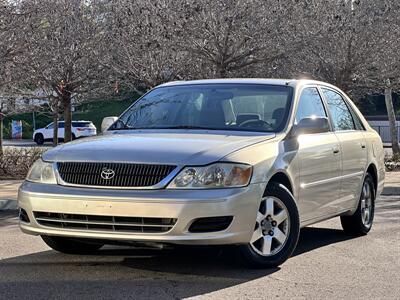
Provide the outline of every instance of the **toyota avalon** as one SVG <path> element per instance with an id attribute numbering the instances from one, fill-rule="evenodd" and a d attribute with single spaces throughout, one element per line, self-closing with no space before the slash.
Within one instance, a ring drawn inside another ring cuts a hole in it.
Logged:
<path id="1" fill-rule="evenodd" d="M 92 252 L 109 243 L 129 243 L 136 242 L 193 245 L 232 245 L 250 265 L 261 267 L 278 266 L 291 256 L 297 244 L 300 228 L 338 216 L 345 232 L 354 235 L 366 235 L 373 224 L 375 202 L 384 187 L 384 154 L 380 137 L 368 124 L 351 100 L 339 89 L 324 82 L 301 80 L 245 79 L 227 79 L 173 82 L 157 86 L 134 103 L 118 118 L 106 118 L 103 123 L 104 131 L 102 135 L 64 144 L 48 151 L 33 165 L 19 191 L 20 225 L 23 232 L 41 236 L 45 243 L 57 251 L 76 254 Z"/>

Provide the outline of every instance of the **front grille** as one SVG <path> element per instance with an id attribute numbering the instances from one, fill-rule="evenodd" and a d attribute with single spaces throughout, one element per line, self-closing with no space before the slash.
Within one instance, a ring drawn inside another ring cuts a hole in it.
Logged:
<path id="1" fill-rule="evenodd" d="M 49 227 L 65 229 L 88 230 L 94 230 L 118 232 L 147 233 L 165 233 L 172 229 L 178 219 L 171 218 L 161 218 L 139 217 L 111 216 L 73 214 L 57 213 L 43 212 L 34 212 L 35 219 L 40 225 Z"/>
<path id="2" fill-rule="evenodd" d="M 59 174 L 62 180 L 68 184 L 73 184 L 93 186 L 118 187 L 147 187 L 156 185 L 172 172 L 177 167 L 172 165 L 133 164 L 119 163 L 106 163 L 84 162 L 58 162 L 57 166 Z M 108 170 L 114 171 L 113 176 L 102 176 L 102 171 L 110 171 Z"/>

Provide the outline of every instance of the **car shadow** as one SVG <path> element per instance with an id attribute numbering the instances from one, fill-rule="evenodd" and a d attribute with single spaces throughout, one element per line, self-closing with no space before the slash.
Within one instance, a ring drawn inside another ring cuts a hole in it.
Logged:
<path id="1" fill-rule="evenodd" d="M 300 235 L 298 244 L 292 256 L 293 257 L 304 253 L 309 252 L 322 247 L 352 239 L 357 237 L 346 234 L 343 230 L 339 229 L 327 228 L 311 227 L 307 227 L 302 229 Z"/>
<path id="2" fill-rule="evenodd" d="M 112 246 L 108 246 L 90 255 L 64 255 L 51 250 L 0 260 L 0 292 L 7 299 L 17 299 L 29 295 L 33 298 L 47 297 L 60 299 L 91 298 L 103 299 L 108 298 L 143 299 L 147 298 L 178 299 L 201 295 L 220 290 L 264 277 L 279 272 L 280 268 L 264 269 L 252 269 L 242 264 L 239 259 L 236 251 L 232 251 L 232 247 L 181 247 L 170 249 L 160 249 L 139 247 L 135 248 Z M 322 247 L 352 239 L 340 230 L 312 227 L 303 229 L 294 256 L 298 256 Z"/>
<path id="3" fill-rule="evenodd" d="M 0 227 L 13 226 L 18 222 L 18 211 L 16 210 L 6 210 L 4 211 L 0 211 Z"/>

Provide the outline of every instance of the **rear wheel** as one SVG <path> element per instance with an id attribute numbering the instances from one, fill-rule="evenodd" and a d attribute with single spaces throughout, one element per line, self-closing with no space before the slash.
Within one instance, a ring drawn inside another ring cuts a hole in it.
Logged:
<path id="1" fill-rule="evenodd" d="M 44 143 L 44 138 L 43 134 L 40 133 L 36 133 L 38 134 L 35 134 L 34 140 L 37 144 L 38 145 L 43 145 Z"/>
<path id="2" fill-rule="evenodd" d="M 46 236 L 42 235 L 41 237 L 46 244 L 51 248 L 59 252 L 69 254 L 86 254 L 91 253 L 101 248 L 104 244 L 94 242 L 94 241 L 82 239 L 67 238 L 63 237 L 51 236 Z"/>
<path id="3" fill-rule="evenodd" d="M 357 209 L 353 215 L 349 216 L 341 216 L 341 223 L 343 228 L 346 233 L 353 235 L 366 235 L 371 229 L 374 217 L 375 205 L 375 190 L 373 180 L 370 174 L 367 174 L 364 180 L 361 194 Z"/>
<path id="4" fill-rule="evenodd" d="M 257 267 L 275 267 L 286 261 L 291 255 L 295 249 L 299 238 L 300 227 L 298 210 L 293 197 L 288 189 L 281 184 L 271 182 L 268 186 L 260 205 L 257 215 L 253 235 L 249 244 L 241 246 L 241 252 L 246 262 L 252 266 Z"/>
<path id="5" fill-rule="evenodd" d="M 71 141 L 75 140 L 76 138 L 75 134 L 72 133 L 71 136 Z M 63 138 L 62 137 L 61 142 L 65 143 L 65 139 Z"/>

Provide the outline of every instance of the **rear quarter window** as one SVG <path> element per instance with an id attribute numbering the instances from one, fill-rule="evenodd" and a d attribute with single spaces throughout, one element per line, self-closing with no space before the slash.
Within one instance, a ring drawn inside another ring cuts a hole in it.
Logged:
<path id="1" fill-rule="evenodd" d="M 75 127 L 89 127 L 91 126 L 91 122 L 72 122 L 72 126 Z"/>

